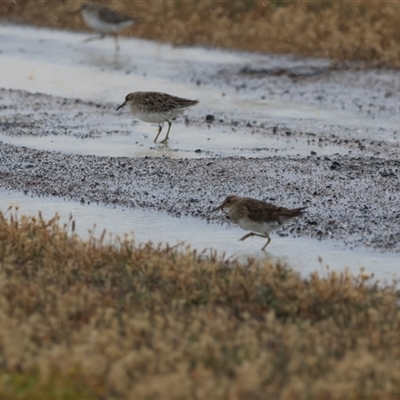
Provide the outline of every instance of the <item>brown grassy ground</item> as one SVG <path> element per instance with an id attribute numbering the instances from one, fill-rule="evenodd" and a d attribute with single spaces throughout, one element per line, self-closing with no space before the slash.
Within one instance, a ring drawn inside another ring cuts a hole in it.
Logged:
<path id="1" fill-rule="evenodd" d="M 135 36 L 173 43 L 178 45 L 189 44 L 197 44 L 264 52 L 285 53 L 296 53 L 314 56 L 328 57 L 340 60 L 363 60 L 379 65 L 400 66 L 400 2 L 387 2 L 379 0 L 360 2 L 347 2 L 331 0 L 324 1 L 244 0 L 220 1 L 192 0 L 128 1 L 114 0 L 103 0 L 102 3 L 133 16 L 139 16 L 143 21 L 141 25 L 125 32 Z M 0 15 L 12 20 L 44 26 L 84 30 L 84 26 L 79 15 L 73 16 L 69 12 L 78 9 L 83 0 L 11 0 L 1 3 Z"/>
<path id="2" fill-rule="evenodd" d="M 73 224 L 60 228 L 56 219 L 47 222 L 40 218 L 18 217 L 10 212 L 5 216 L 0 213 L 0 396 L 1 400 L 32 399 L 112 399 L 159 400 L 202 399 L 206 400 L 323 399 L 398 399 L 400 395 L 400 312 L 397 305 L 398 297 L 394 288 L 380 289 L 366 285 L 367 278 L 332 273 L 325 280 L 314 274 L 307 282 L 292 270 L 281 265 L 251 261 L 244 265 L 237 265 L 215 256 L 148 245 L 137 247 L 130 240 L 116 240 L 112 243 L 92 239 L 84 242 L 72 234 Z"/>

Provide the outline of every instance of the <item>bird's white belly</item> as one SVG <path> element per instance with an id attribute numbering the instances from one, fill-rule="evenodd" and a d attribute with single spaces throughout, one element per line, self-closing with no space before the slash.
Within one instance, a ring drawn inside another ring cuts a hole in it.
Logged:
<path id="1" fill-rule="evenodd" d="M 274 230 L 278 229 L 281 225 L 280 225 L 276 222 L 257 222 L 244 218 L 241 219 L 237 221 L 237 222 L 240 227 L 246 230 L 262 234 L 268 234 Z"/>
<path id="2" fill-rule="evenodd" d="M 174 118 L 182 112 L 183 111 L 177 110 L 176 110 L 169 112 L 158 113 L 154 112 L 142 112 L 135 109 L 133 110 L 132 108 L 132 113 L 133 113 L 135 117 L 145 122 L 154 123 L 162 123 L 168 120 L 170 120 Z"/>
<path id="3" fill-rule="evenodd" d="M 115 33 L 119 31 L 132 25 L 134 21 L 128 21 L 122 22 L 118 24 L 114 24 L 101 21 L 99 18 L 91 13 L 87 13 L 83 11 L 82 15 L 87 25 L 97 32 L 104 33 Z"/>

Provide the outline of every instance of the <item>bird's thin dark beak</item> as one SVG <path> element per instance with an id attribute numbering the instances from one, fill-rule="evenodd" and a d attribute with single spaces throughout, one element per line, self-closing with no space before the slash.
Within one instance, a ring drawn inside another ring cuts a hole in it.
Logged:
<path id="1" fill-rule="evenodd" d="M 223 205 L 221 205 L 211 210 L 211 212 L 216 212 L 214 211 L 221 210 L 223 207 Z"/>
<path id="2" fill-rule="evenodd" d="M 124 102 L 124 103 L 117 107 L 116 111 L 117 111 L 126 105 L 126 102 Z"/>

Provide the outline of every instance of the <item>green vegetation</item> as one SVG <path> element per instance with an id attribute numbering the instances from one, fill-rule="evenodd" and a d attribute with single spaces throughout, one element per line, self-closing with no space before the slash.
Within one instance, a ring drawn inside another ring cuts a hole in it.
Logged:
<path id="1" fill-rule="evenodd" d="M 30 400 L 34 399 L 47 400 L 97 400 L 99 397 L 89 390 L 84 382 L 81 382 L 78 375 L 73 379 L 69 379 L 52 377 L 49 381 L 42 382 L 38 373 L 8 373 L 0 372 L 0 398 L 3 400 Z"/>
<path id="2" fill-rule="evenodd" d="M 104 238 L 83 241 L 73 233 L 74 222 L 60 228 L 57 217 L 47 222 L 40 217 L 19 217 L 11 211 L 0 217 L 0 398 L 5 399 L 94 399 L 98 398 L 135 399 L 263 399 L 267 398 L 350 399 L 399 398 L 400 377 L 400 311 L 397 305 L 398 295 L 394 287 L 380 289 L 362 274 L 358 277 L 332 272 L 324 279 L 313 273 L 306 281 L 287 266 L 252 260 L 242 264 L 225 260 L 213 253 L 197 253 L 189 249 L 147 245 L 137 246 L 125 237 L 106 244 Z"/>

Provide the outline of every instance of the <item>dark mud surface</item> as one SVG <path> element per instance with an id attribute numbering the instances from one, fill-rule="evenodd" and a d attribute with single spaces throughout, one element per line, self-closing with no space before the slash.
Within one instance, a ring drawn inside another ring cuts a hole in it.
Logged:
<path id="1" fill-rule="evenodd" d="M 334 238 L 350 245 L 371 245 L 377 248 L 400 250 L 400 161 L 344 156 L 321 157 L 311 156 L 305 158 L 273 157 L 261 159 L 231 158 L 174 160 L 166 158 L 116 158 L 63 154 L 1 144 L 0 149 L 0 187 L 26 192 L 41 196 L 55 196 L 89 203 L 112 204 L 128 207 L 139 207 L 165 211 L 174 216 L 187 215 L 212 221 L 226 221 L 226 217 L 221 213 L 209 211 L 223 200 L 224 196 L 232 193 L 254 197 L 289 207 L 309 206 L 307 215 L 286 228 L 293 234 L 319 238 Z"/>

